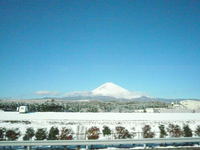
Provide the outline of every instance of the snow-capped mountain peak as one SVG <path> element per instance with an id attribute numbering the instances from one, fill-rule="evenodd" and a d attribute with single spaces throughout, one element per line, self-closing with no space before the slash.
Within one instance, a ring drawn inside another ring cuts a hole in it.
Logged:
<path id="1" fill-rule="evenodd" d="M 118 85 L 115 84 L 111 82 L 108 82 L 104 84 L 93 90 L 92 93 L 93 95 L 102 96 L 106 96 L 118 98 L 130 99 L 135 98 L 137 98 L 143 96 L 139 94 L 134 92 L 131 92 L 123 88 Z"/>
<path id="2" fill-rule="evenodd" d="M 94 95 L 95 94 L 101 94 L 112 93 L 110 92 L 114 93 L 121 92 L 119 93 L 124 92 L 125 92 L 129 91 L 111 82 L 106 82 L 108 83 L 105 83 L 98 87 L 92 91 Z"/>

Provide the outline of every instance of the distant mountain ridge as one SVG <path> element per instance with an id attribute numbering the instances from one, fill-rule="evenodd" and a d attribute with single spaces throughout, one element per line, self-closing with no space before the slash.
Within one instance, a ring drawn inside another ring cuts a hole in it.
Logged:
<path id="1" fill-rule="evenodd" d="M 188 100 L 186 99 L 174 99 L 160 98 L 156 98 L 150 97 L 146 95 L 142 94 L 138 92 L 133 92 L 121 87 L 118 85 L 111 82 L 106 82 L 108 83 L 105 83 L 91 91 L 83 91 L 67 93 L 65 97 L 61 97 L 60 99 L 65 100 L 91 100 L 110 101 L 163 101 L 168 102 L 177 101 Z"/>
<path id="2" fill-rule="evenodd" d="M 120 102 L 127 101 L 156 101 L 171 102 L 189 100 L 193 100 L 200 101 L 199 99 L 189 98 L 172 98 L 174 99 L 165 98 L 151 97 L 147 95 L 137 92 L 130 91 L 118 85 L 111 82 L 107 82 L 94 89 L 90 91 L 78 91 L 66 93 L 64 96 L 46 96 L 42 98 L 36 98 L 37 100 L 44 99 L 50 99 L 69 100 L 86 100 L 93 101 L 91 100 L 100 101 L 122 101 Z M 2 100 L 10 100 L 13 98 L 4 98 Z"/>
<path id="3" fill-rule="evenodd" d="M 133 92 L 121 87 L 120 86 L 115 84 L 111 82 L 106 82 L 108 83 L 105 83 L 91 91 L 83 91 L 67 93 L 62 99 L 68 99 L 66 100 L 72 99 L 74 100 L 79 99 L 88 99 L 93 100 L 91 99 L 100 100 L 129 100 L 137 98 L 140 98 L 144 96 L 145 95 L 137 92 Z"/>

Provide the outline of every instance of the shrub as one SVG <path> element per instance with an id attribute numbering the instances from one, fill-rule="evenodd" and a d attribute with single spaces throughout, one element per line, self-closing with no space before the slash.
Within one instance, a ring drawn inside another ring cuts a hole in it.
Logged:
<path id="1" fill-rule="evenodd" d="M 160 125 L 159 127 L 160 133 L 160 138 L 163 138 L 167 136 L 166 129 L 165 131 L 165 126 L 164 125 Z"/>
<path id="2" fill-rule="evenodd" d="M 173 137 L 178 137 L 182 136 L 183 133 L 179 125 L 169 124 L 168 129 L 167 127 L 167 131 L 168 131 L 170 136 Z"/>
<path id="3" fill-rule="evenodd" d="M 62 128 L 60 137 L 58 138 L 61 140 L 72 140 L 73 138 L 73 131 L 70 129 L 63 127 L 65 128 Z"/>
<path id="4" fill-rule="evenodd" d="M 151 127 L 149 125 L 145 125 L 142 129 L 143 133 L 143 137 L 146 138 L 153 138 L 155 135 L 155 133 L 151 131 Z"/>
<path id="5" fill-rule="evenodd" d="M 48 140 L 57 140 L 59 135 L 59 131 L 57 127 L 51 127 L 51 128 L 48 135 Z"/>
<path id="6" fill-rule="evenodd" d="M 197 136 L 200 136 L 200 125 L 198 126 L 197 127 L 195 131 L 195 135 Z"/>
<path id="7" fill-rule="evenodd" d="M 102 129 L 103 135 L 103 136 L 107 135 L 111 135 L 111 129 L 107 126 L 103 126 L 103 131 Z"/>
<path id="8" fill-rule="evenodd" d="M 189 126 L 190 125 L 184 125 L 183 128 L 183 136 L 186 137 L 192 137 L 193 136 L 192 131 Z"/>
<path id="9" fill-rule="evenodd" d="M 7 130 L 5 135 L 7 138 L 7 140 L 11 140 L 12 141 L 17 140 L 20 136 L 20 130 L 19 132 L 18 128 L 14 129 L 9 129 Z"/>
<path id="10" fill-rule="evenodd" d="M 28 140 L 32 139 L 32 138 L 35 134 L 35 132 L 33 128 L 27 128 L 26 131 L 25 136 L 24 134 L 23 140 Z"/>
<path id="11" fill-rule="evenodd" d="M 116 130 L 115 137 L 117 139 L 122 139 L 131 138 L 132 137 L 132 133 L 131 135 L 128 130 L 124 127 L 120 126 L 118 126 L 114 129 Z"/>
<path id="12" fill-rule="evenodd" d="M 37 130 L 35 134 L 36 140 L 43 140 L 47 138 L 47 133 L 46 128 L 41 128 L 37 129 Z"/>
<path id="13" fill-rule="evenodd" d="M 0 141 L 1 141 L 5 140 L 5 135 L 6 129 L 4 128 L 0 128 Z"/>
<path id="14" fill-rule="evenodd" d="M 87 132 L 87 138 L 90 139 L 98 139 L 99 137 L 100 132 L 99 128 L 98 128 L 94 126 L 90 128 L 89 128 Z"/>

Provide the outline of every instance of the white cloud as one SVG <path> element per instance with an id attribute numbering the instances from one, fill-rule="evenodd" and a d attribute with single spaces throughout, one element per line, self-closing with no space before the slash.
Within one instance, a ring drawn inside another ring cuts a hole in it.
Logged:
<path id="1" fill-rule="evenodd" d="M 49 96 L 55 96 L 61 94 L 59 92 L 53 91 L 36 91 L 35 93 L 36 95 Z"/>
<path id="2" fill-rule="evenodd" d="M 69 92 L 64 94 L 64 96 L 91 96 L 91 92 L 87 91 L 75 91 L 73 92 Z"/>

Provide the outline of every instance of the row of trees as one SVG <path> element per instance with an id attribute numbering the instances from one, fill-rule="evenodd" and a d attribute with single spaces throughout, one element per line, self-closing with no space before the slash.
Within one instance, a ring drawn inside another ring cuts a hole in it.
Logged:
<path id="1" fill-rule="evenodd" d="M 25 133 L 23 137 L 23 140 L 33 140 L 33 136 L 35 140 L 46 140 L 44 139 L 51 140 L 72 140 L 73 138 L 73 131 L 71 129 L 63 127 L 60 132 L 57 127 L 51 127 L 48 133 L 46 128 L 40 128 L 35 131 L 33 128 L 27 128 Z M 21 135 L 21 133 L 18 128 L 13 129 L 9 129 L 7 130 L 4 128 L 0 128 L 0 140 L 6 140 L 13 141 L 18 139 Z"/>
<path id="2" fill-rule="evenodd" d="M 57 127 L 51 127 L 48 133 L 46 128 L 40 128 L 35 131 L 33 128 L 27 128 L 25 133 L 23 137 L 23 140 L 34 140 L 32 139 L 39 140 L 46 140 L 44 139 L 51 140 L 72 140 L 74 137 L 74 133 L 71 128 L 67 128 L 63 127 L 60 131 Z M 193 133 L 189 126 L 190 125 L 184 125 L 182 130 L 179 125 L 171 124 L 170 123 L 166 129 L 165 128 L 164 124 L 159 126 L 160 134 L 160 138 L 165 138 L 166 136 L 175 137 L 182 137 L 180 136 L 188 137 L 192 137 Z M 115 131 L 113 134 L 111 129 L 107 126 L 103 126 L 102 132 L 103 136 L 111 136 L 111 135 L 116 139 L 124 139 L 131 138 L 135 137 L 136 133 L 136 132 L 133 131 L 135 130 L 133 127 L 131 132 L 124 127 L 120 126 L 115 127 Z M 12 140 L 10 141 L 17 140 L 21 135 L 21 134 L 18 128 L 14 129 L 10 129 L 0 128 L 0 140 Z M 88 139 L 99 139 L 100 134 L 100 130 L 97 126 L 93 126 L 87 130 L 86 135 Z M 150 125 L 145 125 L 142 129 L 142 134 L 143 138 L 151 138 L 155 137 L 155 134 L 151 129 Z M 195 129 L 194 133 L 196 136 L 200 136 L 200 126 L 197 126 L 196 131 Z"/>
<path id="3" fill-rule="evenodd" d="M 28 106 L 29 110 L 29 111 L 34 112 L 135 112 L 133 111 L 137 109 L 154 108 L 164 108 L 168 106 L 168 104 L 163 102 L 137 102 L 116 102 L 118 101 L 106 102 L 95 101 L 87 102 L 80 102 L 76 101 L 72 102 L 68 101 L 62 101 L 50 100 L 52 101 L 48 101 L 39 103 L 31 103 L 17 102 L 12 102 L 0 101 L 0 109 L 2 109 L 6 111 L 16 111 L 17 107 L 22 106 Z"/>
<path id="4" fill-rule="evenodd" d="M 160 138 L 163 138 L 169 135 L 171 137 L 182 137 L 180 136 L 187 137 L 191 137 L 193 136 L 193 132 L 189 126 L 190 125 L 185 124 L 181 130 L 181 127 L 179 125 L 173 124 L 169 124 L 166 130 L 164 125 L 160 125 L 159 127 L 160 131 Z M 195 129 L 194 133 L 196 136 L 200 136 L 200 126 L 197 126 L 196 131 Z"/>

